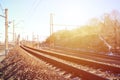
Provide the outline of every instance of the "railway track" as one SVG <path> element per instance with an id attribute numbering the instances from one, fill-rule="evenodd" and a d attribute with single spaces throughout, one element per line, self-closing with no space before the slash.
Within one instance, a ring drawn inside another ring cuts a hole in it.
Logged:
<path id="1" fill-rule="evenodd" d="M 75 65 L 79 66 L 80 67 L 79 65 L 86 65 L 92 67 L 94 67 L 96 70 L 101 69 L 104 71 L 109 71 L 118 75 L 117 77 L 119 78 L 120 68 L 120 67 L 116 67 L 111 65 L 106 64 L 94 61 L 93 61 L 86 59 L 79 58 L 67 55 L 65 55 L 58 53 L 50 51 L 44 50 L 35 49 L 27 46 L 21 46 L 21 48 L 23 48 L 25 50 L 38 58 L 42 59 L 48 63 L 49 63 L 67 72 L 67 73 L 71 73 L 72 75 L 72 77 L 79 77 L 86 80 L 92 80 L 90 79 L 95 80 L 107 80 L 110 78 L 98 75 L 95 73 L 90 72 L 90 71 L 79 68 L 74 66 Z M 71 63 L 72 61 L 72 65 L 70 65 Z M 58 59 L 55 59 L 56 58 Z M 60 59 L 62 60 L 59 60 Z"/>
<path id="2" fill-rule="evenodd" d="M 93 60 L 102 62 L 107 63 L 113 64 L 116 65 L 120 65 L 120 61 L 119 63 L 120 59 L 120 56 L 112 55 L 107 55 L 96 53 L 91 53 L 87 52 L 89 53 L 82 52 L 78 51 L 80 52 L 76 51 L 68 50 L 66 51 L 62 49 L 57 49 L 47 47 L 43 48 L 43 49 L 57 52 L 70 55 L 75 56 L 86 58 Z"/>
<path id="3" fill-rule="evenodd" d="M 119 61 L 120 59 L 120 55 L 115 55 L 117 54 L 113 55 L 105 54 L 94 52 L 86 52 L 78 50 L 74 50 L 63 48 L 55 48 L 55 50 L 60 50 L 74 53 L 81 53 L 87 55 L 94 56 L 99 58 L 99 57 L 113 60 Z M 48 49 L 48 48 L 47 47 L 47 49 Z M 113 52 L 113 54 L 114 54 L 114 53 Z"/>

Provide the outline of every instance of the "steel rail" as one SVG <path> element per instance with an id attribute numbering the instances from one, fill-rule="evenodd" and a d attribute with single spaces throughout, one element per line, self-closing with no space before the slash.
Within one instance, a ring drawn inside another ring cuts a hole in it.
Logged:
<path id="1" fill-rule="evenodd" d="M 37 49 L 29 47 L 24 45 L 26 47 L 30 49 L 35 50 L 39 52 L 41 52 L 49 55 L 54 56 L 58 58 L 73 62 L 81 65 L 87 65 L 92 67 L 101 69 L 105 71 L 110 71 L 114 73 L 118 73 L 119 75 L 120 71 L 120 67 L 113 66 L 113 65 L 101 62 L 99 62 L 87 59 L 72 57 L 74 56 L 64 55 L 63 55 L 59 53 L 59 54 L 55 52 L 41 49 Z"/>
<path id="2" fill-rule="evenodd" d="M 90 79 L 95 80 L 109 80 L 107 79 L 102 77 L 91 73 L 80 69 L 74 67 L 66 64 L 64 62 L 60 62 L 50 58 L 44 56 L 39 53 L 46 53 L 44 51 L 40 52 L 37 51 L 37 50 L 29 48 L 24 46 L 20 46 L 20 47 L 28 52 L 33 55 L 36 56 L 36 57 L 41 59 L 57 67 L 62 69 L 63 70 L 68 71 L 66 72 L 72 73 L 72 76 L 76 77 L 74 76 L 82 78 L 86 80 L 92 80 Z"/>

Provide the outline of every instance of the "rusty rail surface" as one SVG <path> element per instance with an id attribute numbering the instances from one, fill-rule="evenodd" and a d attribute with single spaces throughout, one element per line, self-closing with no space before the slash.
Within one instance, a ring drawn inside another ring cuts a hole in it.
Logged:
<path id="1" fill-rule="evenodd" d="M 97 68 L 103 68 L 101 69 L 112 71 L 116 73 L 120 73 L 120 68 L 109 65 L 104 64 L 90 61 L 77 58 L 76 58 L 69 56 L 58 54 L 57 54 L 54 52 L 43 50 L 41 50 L 33 48 L 26 46 L 21 46 L 21 48 L 22 48 L 31 54 L 37 57 L 38 58 L 42 59 L 47 62 L 53 65 L 66 71 L 67 72 L 72 74 L 72 76 L 76 76 L 80 77 L 84 79 L 91 80 L 91 79 L 98 80 L 107 80 L 107 79 L 97 75 L 91 73 L 80 69 L 74 67 L 66 64 L 64 62 L 60 62 L 50 58 L 44 56 L 39 53 L 41 53 L 48 54 L 46 55 L 54 56 L 58 58 L 63 59 L 68 61 L 77 63 L 78 64 L 82 64 L 96 67 Z"/>

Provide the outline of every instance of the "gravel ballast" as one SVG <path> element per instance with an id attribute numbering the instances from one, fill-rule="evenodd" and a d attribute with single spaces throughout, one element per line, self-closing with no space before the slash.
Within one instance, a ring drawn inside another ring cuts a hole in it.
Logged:
<path id="1" fill-rule="evenodd" d="M 15 48 L 9 51 L 9 52 L 3 61 L 1 61 L 0 66 L 0 79 L 3 80 L 70 80 L 69 78 L 65 78 L 63 75 L 59 75 L 59 73 L 58 73 L 54 70 L 47 66 L 45 62 L 36 58 L 33 56 L 29 54 L 23 50 L 19 47 L 15 47 Z"/>

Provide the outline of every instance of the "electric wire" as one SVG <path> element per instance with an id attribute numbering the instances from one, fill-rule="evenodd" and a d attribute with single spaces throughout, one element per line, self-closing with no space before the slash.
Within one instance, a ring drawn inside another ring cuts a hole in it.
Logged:
<path id="1" fill-rule="evenodd" d="M 0 8 L 2 12 L 3 15 L 4 13 L 4 11 L 2 10 L 4 10 L 1 3 L 0 4 Z"/>
<path id="2" fill-rule="evenodd" d="M 27 8 L 28 11 L 25 16 L 25 17 L 30 18 L 35 14 L 35 12 L 37 9 L 41 1 L 42 0 L 34 0 L 32 3 L 31 7 L 28 9 Z"/>
<path id="3" fill-rule="evenodd" d="M 27 10 L 25 14 L 26 19 L 27 18 L 31 17 L 31 13 L 33 8 L 36 3 L 37 0 L 34 0 L 32 3 L 31 7 L 30 7 L 27 9 L 25 10 Z"/>

